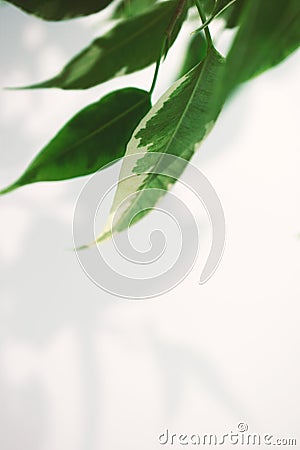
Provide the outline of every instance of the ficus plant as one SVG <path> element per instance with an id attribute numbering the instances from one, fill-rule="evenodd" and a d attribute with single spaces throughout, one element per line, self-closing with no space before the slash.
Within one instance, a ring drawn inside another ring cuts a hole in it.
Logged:
<path id="1" fill-rule="evenodd" d="M 155 152 L 169 153 L 189 161 L 213 127 L 225 103 L 238 86 L 280 63 L 299 47 L 300 39 L 300 0 L 168 0 L 164 1 L 148 0 L 9 0 L 10 3 L 44 20 L 53 21 L 70 20 L 77 17 L 90 15 L 111 6 L 115 25 L 110 31 L 99 37 L 69 61 L 61 71 L 51 79 L 33 84 L 21 89 L 57 88 L 67 90 L 87 89 L 119 76 L 123 76 L 142 69 L 153 64 L 153 75 L 150 91 L 129 87 L 114 91 L 77 113 L 36 156 L 21 176 L 13 183 L 1 191 L 2 195 L 28 184 L 39 182 L 64 180 L 91 174 L 127 154 Z M 195 14 L 199 15 L 199 23 L 190 37 L 190 41 L 179 77 L 153 106 L 151 100 L 161 69 L 161 63 L 168 55 L 168 51 L 175 41 L 183 24 Z M 141 204 L 149 188 L 159 187 L 159 193 L 147 199 L 147 209 L 151 209 L 174 182 L 153 174 L 132 185 L 133 194 L 138 191 Z M 221 55 L 218 51 L 209 27 L 214 20 L 222 20 L 223 28 L 235 29 L 234 37 L 226 55 Z M 118 231 L 122 230 L 125 217 L 134 206 L 129 202 L 116 225 Z"/>

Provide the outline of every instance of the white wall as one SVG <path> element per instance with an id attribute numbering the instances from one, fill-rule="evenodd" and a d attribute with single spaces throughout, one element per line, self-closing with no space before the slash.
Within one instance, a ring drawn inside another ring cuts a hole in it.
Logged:
<path id="1" fill-rule="evenodd" d="M 73 253 L 65 250 L 72 245 L 71 227 L 74 204 L 85 179 L 52 184 L 46 183 L 23 188 L 0 199 L 0 366 L 0 450 L 152 450 L 160 447 L 158 437 L 167 427 L 174 432 L 214 433 L 235 430 L 239 422 L 247 422 L 250 431 L 272 434 L 277 437 L 297 437 L 299 443 L 299 302 L 300 298 L 299 271 L 300 265 L 299 166 L 300 160 L 298 130 L 299 90 L 299 54 L 244 87 L 226 108 L 211 135 L 193 160 L 212 182 L 222 201 L 227 220 L 227 244 L 223 261 L 213 278 L 204 286 L 198 286 L 197 281 L 209 247 L 209 226 L 203 213 L 203 250 L 193 272 L 179 287 L 164 296 L 140 302 L 121 300 L 101 291 L 84 275 Z M 140 74 L 117 80 L 86 92 L 42 91 L 1 91 L 0 110 L 1 126 L 0 183 L 3 187 L 17 177 L 36 153 L 74 112 L 114 88 L 131 84 L 148 88 L 153 71 L 153 67 Z M 75 53 L 103 29 L 98 16 L 62 24 L 45 23 L 22 13 L 13 7 L 3 6 L 0 13 L 1 86 L 24 84 L 40 80 L 54 74 Z M 178 64 L 179 47 L 171 52 L 157 94 L 169 83 Z"/>

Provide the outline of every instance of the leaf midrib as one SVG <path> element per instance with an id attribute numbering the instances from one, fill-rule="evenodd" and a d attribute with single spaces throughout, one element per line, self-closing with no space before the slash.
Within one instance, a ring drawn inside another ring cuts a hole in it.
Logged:
<path id="1" fill-rule="evenodd" d="M 194 97 L 195 93 L 198 88 L 199 84 L 202 79 L 203 74 L 205 68 L 208 63 L 209 58 L 207 53 L 207 57 L 202 63 L 198 64 L 203 66 L 202 67 L 201 72 L 198 78 L 192 91 L 192 94 L 189 99 L 180 120 L 179 121 L 172 136 L 169 141 L 167 148 L 168 150 L 175 137 L 184 119 L 188 109 Z M 144 184 L 142 189 L 140 189 L 138 195 L 134 198 L 134 202 L 130 205 L 129 209 L 125 212 L 126 216 L 134 206 L 140 199 L 140 198 L 143 194 L 143 189 L 145 189 L 146 184 Z M 151 183 L 152 179 L 158 175 L 151 172 L 147 178 L 147 184 Z M 156 164 L 156 166 L 160 163 L 163 157 L 164 156 L 161 156 Z M 213 50 L 212 49 L 208 49 L 208 52 Z M 167 154 L 167 151 L 163 152 Z"/>
<path id="2" fill-rule="evenodd" d="M 148 97 L 143 99 L 137 103 L 133 106 L 124 111 L 113 119 L 107 122 L 105 125 L 98 128 L 80 140 L 75 143 L 75 145 L 68 147 L 63 153 L 64 156 L 75 149 L 83 144 L 88 140 L 92 138 L 103 131 L 104 130 L 120 120 L 129 113 L 133 111 L 145 102 L 149 100 L 149 98 Z M 62 156 L 61 154 L 57 157 L 58 161 Z M 29 167 L 29 169 L 32 168 L 37 169 L 35 168 L 40 166 L 39 165 L 35 167 Z"/>
<path id="3" fill-rule="evenodd" d="M 139 29 L 135 32 L 131 34 L 130 34 L 129 38 L 126 39 L 119 43 L 121 44 L 113 47 L 109 50 L 107 52 L 108 54 L 113 51 L 123 46 L 123 44 L 127 44 L 129 42 L 133 40 L 138 36 L 144 34 L 144 32 L 151 28 L 154 25 L 161 20 L 163 16 L 167 14 L 169 12 L 167 8 L 166 9 L 166 10 L 161 12 L 161 15 L 160 15 L 156 17 L 144 27 Z M 153 8 L 155 9 L 163 9 L 161 5 L 164 5 L 162 4 L 164 3 L 160 4 L 160 8 L 159 7 Z M 166 2 L 165 4 L 167 5 L 173 3 L 171 2 Z M 98 40 L 104 39 L 103 38 L 103 37 L 98 38 Z M 144 15 L 148 15 L 150 13 L 149 12 L 144 14 Z M 136 17 L 133 21 L 131 22 L 136 21 Z"/>
<path id="4" fill-rule="evenodd" d="M 209 58 L 207 53 L 207 56 L 204 61 L 199 64 L 202 65 L 201 71 L 198 78 L 192 91 L 192 94 L 188 100 L 187 104 L 181 117 L 178 123 L 172 136 L 169 141 L 168 145 L 167 146 L 167 151 L 174 140 L 177 133 L 180 128 L 190 106 L 192 101 L 193 101 L 195 94 L 198 89 L 200 82 L 201 82 L 204 71 L 205 68 L 209 61 L 208 60 Z M 164 152 L 167 153 L 167 152 L 168 151 Z"/>
<path id="5" fill-rule="evenodd" d="M 127 39 L 120 41 L 115 45 L 105 51 L 105 56 L 106 56 L 123 47 L 140 36 L 141 36 L 154 25 L 160 21 L 161 21 L 164 16 L 170 11 L 165 7 L 166 9 L 158 16 L 157 16 L 144 27 L 139 29 L 135 32 L 129 35 Z M 59 81 L 59 79 L 63 78 L 63 73 L 67 70 L 68 66 L 70 67 L 76 58 L 77 58 L 86 51 L 86 52 L 91 48 L 98 44 L 96 43 L 101 41 L 106 40 L 104 35 L 94 40 L 91 46 L 86 48 L 82 53 L 74 57 L 73 61 L 70 62 L 60 74 L 52 79 Z M 163 2 L 162 4 L 158 5 L 155 9 L 162 9 Z M 113 30 L 112 29 L 112 33 L 110 37 L 114 37 L 113 33 L 117 28 Z M 165 5 L 171 4 L 171 2 L 166 2 Z M 135 17 L 132 21 L 137 21 Z M 145 15 L 149 15 L 149 12 L 144 14 Z"/>

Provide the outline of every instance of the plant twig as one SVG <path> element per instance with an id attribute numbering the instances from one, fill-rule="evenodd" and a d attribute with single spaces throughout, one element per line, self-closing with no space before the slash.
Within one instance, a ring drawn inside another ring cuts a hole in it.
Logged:
<path id="1" fill-rule="evenodd" d="M 194 0 L 194 1 L 199 13 L 199 15 L 203 24 L 204 25 L 207 21 L 206 17 L 202 9 L 202 7 L 200 3 L 200 0 Z M 213 44 L 212 38 L 209 29 L 207 25 L 204 29 L 204 31 L 208 46 L 211 47 Z"/>
<path id="2" fill-rule="evenodd" d="M 164 39 L 163 44 L 161 48 L 159 56 L 157 60 L 155 70 L 151 87 L 149 92 L 151 96 L 155 88 L 158 76 L 159 70 L 161 64 L 161 60 L 165 53 L 165 50 L 167 43 L 166 39 Z"/>

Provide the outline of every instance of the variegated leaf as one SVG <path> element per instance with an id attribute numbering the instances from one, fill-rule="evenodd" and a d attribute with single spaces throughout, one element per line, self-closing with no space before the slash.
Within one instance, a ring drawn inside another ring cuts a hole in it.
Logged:
<path id="1" fill-rule="evenodd" d="M 175 155 L 188 161 L 193 156 L 196 146 L 202 142 L 212 128 L 222 107 L 215 98 L 215 94 L 224 66 L 224 58 L 211 46 L 205 59 L 172 86 L 160 99 L 139 124 L 128 144 L 123 165 L 120 174 L 120 180 L 107 224 L 98 241 L 108 238 L 113 233 L 122 231 L 148 213 L 181 175 L 183 168 L 182 164 L 172 167 L 172 177 L 161 176 L 153 173 L 153 167 L 149 158 L 143 158 L 143 154 L 148 155 L 150 151 Z M 127 163 L 126 156 L 137 154 L 136 164 L 132 164 L 132 158 Z M 117 220 L 113 217 L 122 204 L 122 213 Z M 156 160 L 155 172 L 159 171 L 159 165 L 165 162 Z"/>

